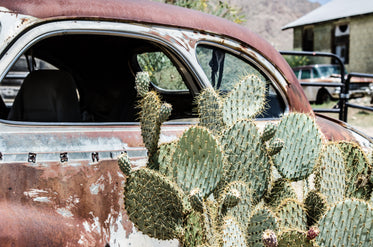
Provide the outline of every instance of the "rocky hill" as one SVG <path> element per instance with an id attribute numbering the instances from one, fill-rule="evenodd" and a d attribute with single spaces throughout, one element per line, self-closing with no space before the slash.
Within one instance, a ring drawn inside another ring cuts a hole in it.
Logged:
<path id="1" fill-rule="evenodd" d="M 246 17 L 246 22 L 242 25 L 246 26 L 267 40 L 279 50 L 288 50 L 292 49 L 293 39 L 293 31 L 292 29 L 284 31 L 281 30 L 282 27 L 306 14 L 321 5 L 318 3 L 313 3 L 306 0 L 230 0 L 232 5 L 242 10 Z"/>

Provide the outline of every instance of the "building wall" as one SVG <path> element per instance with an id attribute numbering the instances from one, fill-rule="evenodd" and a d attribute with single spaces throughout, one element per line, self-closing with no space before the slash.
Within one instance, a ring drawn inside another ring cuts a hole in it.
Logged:
<path id="1" fill-rule="evenodd" d="M 373 14 L 371 15 L 363 16 L 351 18 L 350 25 L 350 62 L 348 66 L 348 71 L 354 72 L 369 73 L 373 74 Z"/>
<path id="2" fill-rule="evenodd" d="M 314 33 L 314 51 L 328 52 L 332 52 L 332 37 L 335 24 L 342 23 L 348 23 L 350 27 L 349 48 L 349 62 L 346 66 L 347 70 L 352 72 L 369 73 L 373 74 L 373 14 L 367 15 L 343 19 L 336 22 L 329 22 L 313 25 Z M 294 36 L 294 50 L 302 50 L 302 34 L 304 27 L 296 27 L 293 32 Z M 330 59 L 317 59 L 311 62 L 320 63 L 330 63 Z"/>

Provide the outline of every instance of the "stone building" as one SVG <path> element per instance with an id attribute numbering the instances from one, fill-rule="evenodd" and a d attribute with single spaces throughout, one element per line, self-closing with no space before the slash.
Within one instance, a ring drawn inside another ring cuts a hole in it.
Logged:
<path id="1" fill-rule="evenodd" d="M 373 0 L 333 0 L 328 3 L 318 8 L 298 19 L 284 26 L 282 30 L 293 29 L 294 36 L 293 45 L 294 50 L 331 52 L 340 56 L 344 62 L 348 71 L 364 73 L 373 73 Z M 330 62 L 325 60 L 320 62 Z"/>

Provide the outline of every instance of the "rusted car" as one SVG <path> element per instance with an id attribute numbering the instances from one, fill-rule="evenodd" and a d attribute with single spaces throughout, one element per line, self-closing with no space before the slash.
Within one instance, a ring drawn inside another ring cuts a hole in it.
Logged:
<path id="1" fill-rule="evenodd" d="M 335 64 L 313 64 L 311 65 L 300 66 L 292 68 L 295 74 L 302 85 L 302 87 L 309 101 L 317 104 L 321 104 L 328 101 L 332 99 L 338 99 L 340 95 L 341 91 L 340 87 L 336 87 L 320 86 L 321 87 L 310 86 L 307 84 L 318 83 L 341 83 L 341 69 L 339 65 Z M 369 96 L 373 93 L 373 80 L 368 78 L 358 78 L 352 77 L 349 86 L 349 98 L 359 98 Z"/>
<path id="2" fill-rule="evenodd" d="M 292 70 L 280 54 L 265 41 L 245 28 L 222 19 L 194 11 L 163 4 L 138 0 L 48 0 L 43 1 L 3 0 L 0 4 L 0 74 L 1 86 L 17 86 L 17 96 L 0 103 L 0 246 L 179 246 L 177 241 L 160 241 L 149 238 L 134 228 L 124 209 L 123 200 L 124 177 L 117 165 L 117 156 L 125 150 L 137 166 L 145 165 L 146 151 L 143 144 L 137 119 L 138 114 L 137 99 L 134 87 L 136 72 L 147 71 L 152 75 L 152 86 L 165 100 L 173 105 L 173 113 L 170 120 L 162 127 L 160 142 L 170 141 L 178 137 L 189 126 L 196 123 L 196 113 L 193 98 L 205 87 L 213 87 L 229 91 L 235 81 L 247 72 L 256 74 L 267 81 L 267 110 L 256 120 L 260 126 L 269 121 L 277 121 L 283 116 L 291 112 L 303 112 L 314 114 Z M 365 148 L 371 148 L 372 142 L 364 134 L 356 132 L 344 123 L 316 116 L 320 128 L 327 139 L 356 141 Z M 9 85 L 9 80 L 16 65 L 21 60 L 26 62 L 28 72 L 13 85 Z M 48 65 L 40 69 L 36 60 Z"/>

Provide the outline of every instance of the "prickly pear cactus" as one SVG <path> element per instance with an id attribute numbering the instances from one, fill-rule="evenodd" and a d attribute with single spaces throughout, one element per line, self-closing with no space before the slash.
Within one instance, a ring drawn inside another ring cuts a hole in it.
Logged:
<path id="1" fill-rule="evenodd" d="M 149 92 L 150 78 L 149 73 L 147 72 L 139 72 L 136 74 L 135 83 L 135 88 L 139 97 L 143 97 Z"/>
<path id="2" fill-rule="evenodd" d="M 143 139 L 144 144 L 148 151 L 148 156 L 150 157 L 156 153 L 159 139 L 161 122 L 159 120 L 160 117 L 161 101 L 159 97 L 156 92 L 152 91 L 147 93 L 140 101 L 139 107 L 142 108 L 139 115 L 140 119 L 141 132 Z"/>
<path id="3" fill-rule="evenodd" d="M 277 180 L 272 184 L 270 192 L 268 192 L 264 198 L 265 203 L 272 208 L 276 208 L 280 205 L 282 201 L 288 198 L 290 198 L 297 199 L 296 194 L 289 181 L 285 179 L 281 178 Z"/>
<path id="4" fill-rule="evenodd" d="M 278 138 L 284 141 L 284 148 L 275 156 L 274 161 L 279 173 L 284 177 L 293 181 L 297 181 L 308 177 L 312 172 L 318 158 L 322 144 L 321 135 L 313 119 L 306 114 L 298 113 L 291 113 L 288 115 L 284 116 L 278 126 L 275 138 Z"/>
<path id="5" fill-rule="evenodd" d="M 304 204 L 307 211 L 307 226 L 310 227 L 318 222 L 321 217 L 325 212 L 327 209 L 327 200 L 325 196 L 315 190 L 310 190 L 307 194 L 306 198 L 304 200 Z"/>
<path id="6" fill-rule="evenodd" d="M 345 197 L 352 197 L 366 200 L 369 199 L 370 194 L 372 190 L 373 185 L 370 181 L 370 175 L 372 171 L 372 168 L 369 161 L 367 157 L 361 148 L 357 144 L 348 142 L 340 142 L 339 145 L 345 158 L 345 162 L 346 176 L 346 186 Z"/>
<path id="7" fill-rule="evenodd" d="M 320 234 L 316 238 L 317 243 L 321 246 L 361 246 L 365 247 L 372 246 L 373 242 L 373 211 L 367 202 L 354 199 L 347 199 L 342 201 L 331 207 L 321 219 L 319 223 Z"/>
<path id="8" fill-rule="evenodd" d="M 191 212 L 191 213 L 186 216 L 185 222 L 184 235 L 182 240 L 183 246 L 188 247 L 197 247 L 202 246 L 202 245 L 205 241 L 205 235 L 202 221 L 203 222 L 201 213 L 194 211 Z"/>
<path id="9" fill-rule="evenodd" d="M 334 143 L 330 143 L 325 145 L 324 144 L 320 157 L 319 162 L 316 168 L 315 177 L 315 185 L 318 190 L 324 195 L 325 195 L 329 204 L 333 204 L 340 201 L 344 199 L 346 182 L 346 176 L 344 158 L 342 153 L 338 147 L 338 144 Z"/>
<path id="10" fill-rule="evenodd" d="M 176 238 L 180 238 L 183 233 L 183 220 L 190 207 L 186 204 L 184 199 L 185 195 L 177 186 L 159 173 L 149 169 L 145 168 L 131 172 L 126 181 L 125 192 L 125 207 L 131 220 L 139 230 L 148 235 L 155 238 L 164 240 Z"/>
<path id="11" fill-rule="evenodd" d="M 247 246 L 246 244 L 245 235 L 240 225 L 234 218 L 230 216 L 225 216 L 222 222 L 221 230 L 222 242 L 221 246 L 224 247 L 236 247 L 238 246 L 243 247 Z"/>
<path id="12" fill-rule="evenodd" d="M 277 210 L 276 214 L 277 216 L 280 220 L 280 227 L 284 229 L 288 228 L 292 228 L 299 229 L 305 231 L 307 228 L 307 224 L 306 211 L 302 203 L 294 199 L 285 199 L 280 205 Z"/>
<path id="13" fill-rule="evenodd" d="M 174 153 L 176 147 L 177 141 L 173 141 L 173 142 L 166 143 L 162 143 L 159 147 L 157 153 L 157 162 L 159 165 L 159 172 L 165 176 L 168 177 L 172 176 L 173 169 L 172 166 L 171 160 Z"/>
<path id="14" fill-rule="evenodd" d="M 317 244 L 307 238 L 307 233 L 303 231 L 295 229 L 288 229 L 283 231 L 279 234 L 278 241 L 278 247 L 303 246 L 301 247 L 312 247 L 317 246 Z"/>
<path id="15" fill-rule="evenodd" d="M 122 154 L 118 157 L 118 164 L 120 169 L 123 173 L 124 175 L 129 176 L 131 172 L 132 168 L 130 160 L 127 153 L 126 152 Z"/>
<path id="16" fill-rule="evenodd" d="M 200 121 L 199 120 L 199 125 L 205 127 L 214 133 L 218 135 L 225 125 L 224 126 L 222 111 L 222 100 L 216 91 L 212 88 L 205 88 L 199 95 L 196 100 L 197 101 L 199 117 Z"/>
<path id="17" fill-rule="evenodd" d="M 264 142 L 271 140 L 269 139 L 272 139 L 276 132 L 277 126 L 276 124 L 272 123 L 267 123 L 265 126 L 261 135 L 261 139 L 263 143 Z"/>
<path id="18" fill-rule="evenodd" d="M 268 229 L 273 230 L 271 231 L 277 232 L 278 228 L 278 220 L 272 211 L 267 208 L 263 207 L 257 207 L 253 212 L 249 219 L 249 222 L 247 228 L 247 242 L 249 246 L 257 247 L 261 247 L 265 245 L 263 245 L 262 237 L 263 233 Z"/>
<path id="19" fill-rule="evenodd" d="M 204 196 L 202 197 L 207 197 L 217 185 L 221 178 L 223 173 L 223 166 L 225 161 L 220 144 L 214 136 L 205 128 L 196 126 L 198 127 L 190 127 L 182 136 L 179 140 L 176 146 L 172 160 L 172 163 L 174 167 L 173 172 L 173 177 L 175 181 L 186 193 L 195 188 L 199 188 Z"/>
<path id="20" fill-rule="evenodd" d="M 225 195 L 228 191 L 235 190 L 237 190 L 240 194 L 240 199 L 238 203 L 238 204 L 233 207 L 227 208 L 226 207 L 221 210 L 222 213 L 227 215 L 231 215 L 238 220 L 242 227 L 246 227 L 253 207 L 252 195 L 252 191 L 244 182 L 240 181 L 233 181 L 226 186 L 223 193 L 222 193 L 219 204 L 224 205 L 223 200 L 224 202 Z"/>
<path id="21" fill-rule="evenodd" d="M 253 191 L 253 198 L 258 201 L 263 196 L 267 189 L 269 182 L 271 162 L 265 147 L 262 143 L 260 134 L 256 126 L 252 121 L 247 120 L 243 120 L 237 122 L 223 132 L 221 140 L 229 164 L 226 173 L 225 180 L 226 182 L 235 181 L 244 181 Z"/>
<path id="22" fill-rule="evenodd" d="M 254 75 L 250 75 L 245 77 L 244 77 L 224 99 L 223 104 L 223 120 L 226 125 L 231 125 L 240 120 L 253 118 L 263 111 L 265 104 L 266 82 L 262 81 L 258 76 Z"/>

